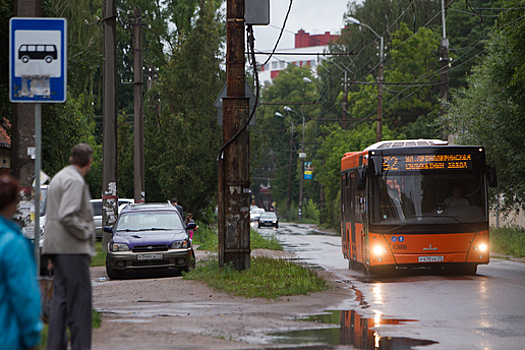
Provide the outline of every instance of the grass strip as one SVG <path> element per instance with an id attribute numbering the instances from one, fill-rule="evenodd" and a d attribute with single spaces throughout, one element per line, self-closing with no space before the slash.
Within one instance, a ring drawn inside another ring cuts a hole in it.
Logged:
<path id="1" fill-rule="evenodd" d="M 183 275 L 184 279 L 203 281 L 216 290 L 223 291 L 231 295 L 249 297 L 262 297 L 268 299 L 274 299 L 282 296 L 299 295 L 305 295 L 309 293 L 323 291 L 328 288 L 326 281 L 318 276 L 316 272 L 307 268 L 284 259 L 275 259 L 267 257 L 252 257 L 249 269 L 240 272 L 230 265 L 220 268 L 216 258 L 198 263 L 195 269 Z"/>
<path id="2" fill-rule="evenodd" d="M 517 227 L 513 227 L 509 228 L 490 228 L 490 242 L 491 252 L 498 254 L 509 255 L 515 257 L 525 257 L 525 229 Z"/>

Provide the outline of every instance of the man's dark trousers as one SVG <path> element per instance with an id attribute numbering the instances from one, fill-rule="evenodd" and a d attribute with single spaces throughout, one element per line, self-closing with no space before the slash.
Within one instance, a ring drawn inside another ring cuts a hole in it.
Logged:
<path id="1" fill-rule="evenodd" d="M 52 259 L 54 270 L 54 277 L 53 296 L 51 304 L 49 322 L 48 344 L 47 350 L 67 350 L 67 334 L 66 330 L 69 326 L 71 335 L 71 350 L 87 350 L 91 349 L 91 335 L 92 291 L 89 268 L 91 257 L 86 254 L 56 254 Z"/>

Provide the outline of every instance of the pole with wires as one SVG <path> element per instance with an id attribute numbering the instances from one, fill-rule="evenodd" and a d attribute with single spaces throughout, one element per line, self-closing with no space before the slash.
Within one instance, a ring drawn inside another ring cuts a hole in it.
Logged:
<path id="1" fill-rule="evenodd" d="M 440 90 L 441 104 L 440 115 L 445 114 L 445 104 L 448 100 L 449 74 L 449 60 L 448 53 L 449 41 L 446 37 L 445 7 L 444 0 L 441 0 L 442 29 L 441 52 L 440 62 L 441 64 L 440 76 L 441 80 Z"/>
<path id="2" fill-rule="evenodd" d="M 223 136 L 224 144 L 219 155 L 219 190 L 218 197 L 219 235 L 218 260 L 221 267 L 230 263 L 239 271 L 248 269 L 250 265 L 250 184 L 249 157 L 249 134 L 246 128 L 249 121 L 249 102 L 245 95 L 245 63 L 244 48 L 245 44 L 244 35 L 244 0 L 227 0 L 226 8 L 227 18 L 226 76 L 227 84 L 227 97 L 223 99 Z"/>

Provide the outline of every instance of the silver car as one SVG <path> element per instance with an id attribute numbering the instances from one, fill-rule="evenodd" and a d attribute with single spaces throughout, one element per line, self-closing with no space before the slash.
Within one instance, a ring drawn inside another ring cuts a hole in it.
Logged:
<path id="1" fill-rule="evenodd" d="M 95 230 L 95 236 L 97 239 L 101 239 L 103 234 L 103 230 L 102 223 L 103 217 L 102 199 L 91 199 L 91 203 L 93 207 Z M 120 198 L 119 197 L 118 202 L 119 214 L 124 204 L 129 203 L 134 203 L 134 199 Z"/>

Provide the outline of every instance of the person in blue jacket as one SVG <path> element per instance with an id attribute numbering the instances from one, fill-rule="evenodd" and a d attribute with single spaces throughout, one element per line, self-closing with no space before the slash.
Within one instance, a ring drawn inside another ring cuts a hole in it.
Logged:
<path id="1" fill-rule="evenodd" d="M 39 344 L 41 331 L 43 326 L 40 318 L 41 312 L 40 295 L 36 272 L 36 265 L 31 242 L 23 236 L 17 225 L 11 219 L 17 211 L 17 205 L 19 189 L 17 180 L 9 176 L 0 176 L 0 348 L 13 350 L 24 349 L 33 349 Z"/>

